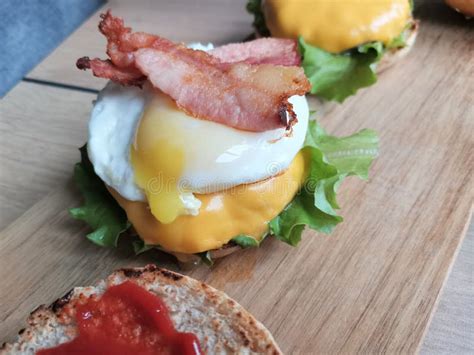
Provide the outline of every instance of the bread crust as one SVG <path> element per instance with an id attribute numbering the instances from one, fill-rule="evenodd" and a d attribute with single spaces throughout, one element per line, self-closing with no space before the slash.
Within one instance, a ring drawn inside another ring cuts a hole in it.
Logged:
<path id="1" fill-rule="evenodd" d="M 93 295 L 102 295 L 109 286 L 122 283 L 127 280 L 132 280 L 149 291 L 159 296 L 167 305 L 172 319 L 177 330 L 181 331 L 192 332 L 199 338 L 203 353 L 216 354 L 281 354 L 281 351 L 269 331 L 248 312 L 235 301 L 222 292 L 192 278 L 151 265 L 141 268 L 126 268 L 118 270 L 94 286 L 82 287 L 77 287 L 48 306 L 42 305 L 32 312 L 27 321 L 28 326 L 19 332 L 18 338 L 14 343 L 4 344 L 0 350 L 0 355 L 13 354 L 34 354 L 37 350 L 49 347 L 53 347 L 73 339 L 77 334 L 75 323 L 75 304 Z"/>
<path id="2" fill-rule="evenodd" d="M 403 58 L 410 52 L 414 45 L 418 34 L 419 25 L 419 21 L 413 20 L 411 24 L 410 28 L 406 29 L 407 33 L 406 46 L 402 48 L 398 48 L 388 49 L 384 54 L 377 66 L 377 73 L 380 73 L 389 68 Z"/>

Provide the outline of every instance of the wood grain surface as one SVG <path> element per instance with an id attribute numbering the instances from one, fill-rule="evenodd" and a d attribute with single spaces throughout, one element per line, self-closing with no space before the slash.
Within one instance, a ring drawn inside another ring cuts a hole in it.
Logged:
<path id="1" fill-rule="evenodd" d="M 464 234 L 472 209 L 474 155 L 472 93 L 473 54 L 472 28 L 454 13 L 439 5 L 425 2 L 418 12 L 423 21 L 418 41 L 412 53 L 398 65 L 383 73 L 377 85 L 362 91 L 343 105 L 329 105 L 321 122 L 333 134 L 347 134 L 364 127 L 376 128 L 381 138 L 381 153 L 372 170 L 369 184 L 352 178 L 341 187 L 340 203 L 345 220 L 330 237 L 306 230 L 301 245 L 294 249 L 270 238 L 261 248 L 243 251 L 217 262 L 213 268 L 201 267 L 186 273 L 223 290 L 236 299 L 268 327 L 285 353 L 414 353 L 418 348 L 433 312 L 443 284 Z M 92 95 L 43 89 L 22 83 L 9 95 L 1 107 L 2 141 L 12 134 L 10 151 L 1 155 L 1 162 L 8 161 L 28 180 L 17 182 L 14 175 L 1 175 L 2 214 L 10 212 L 12 218 L 29 202 L 25 194 L 18 208 L 10 210 L 8 190 L 36 184 L 28 172 L 37 171 L 44 187 L 59 186 L 33 206 L 23 215 L 0 233 L 0 333 L 3 340 L 11 339 L 28 313 L 41 303 L 48 303 L 75 286 L 93 283 L 116 268 L 153 262 L 175 269 L 172 259 L 156 251 L 135 259 L 124 242 L 118 250 L 105 250 L 88 243 L 84 238 L 88 228 L 68 216 L 66 208 L 80 204 L 80 198 L 72 185 L 65 182 L 74 162 L 75 148 L 85 136 L 87 115 Z M 141 7 L 129 6 L 126 14 L 132 25 L 144 30 L 153 24 L 154 31 L 185 41 L 197 40 L 221 42 L 244 37 L 251 19 L 244 16 L 241 6 L 229 1 L 215 11 L 216 2 L 206 1 L 208 11 L 195 1 L 196 21 L 182 15 L 183 2 L 168 2 L 159 8 L 144 0 Z M 99 54 L 104 50 L 94 41 L 101 35 L 86 28 L 97 26 L 95 18 L 79 30 L 29 76 L 34 78 L 94 88 L 102 84 L 87 73 L 76 71 L 68 64 L 79 56 Z M 37 170 L 43 156 L 50 156 L 56 175 L 46 176 L 50 169 Z M 24 131 L 36 139 L 15 143 Z M 61 125 L 60 131 L 49 130 L 49 118 Z M 47 154 L 38 150 L 44 142 L 49 142 Z M 128 6 L 113 2 L 109 6 Z M 20 101 L 14 96 L 30 98 Z"/>
<path id="2" fill-rule="evenodd" d="M 35 84 L 21 82 L 5 96 L 0 106 L 0 135 L 2 146 L 0 153 L 1 168 L 0 173 L 0 229 L 4 228 L 43 196 L 45 192 L 62 183 L 71 175 L 72 170 L 71 163 L 77 160 L 79 156 L 77 148 L 87 139 L 87 123 L 90 113 L 91 102 L 96 95 L 85 93 L 75 92 L 66 94 L 63 89 L 53 88 Z"/>

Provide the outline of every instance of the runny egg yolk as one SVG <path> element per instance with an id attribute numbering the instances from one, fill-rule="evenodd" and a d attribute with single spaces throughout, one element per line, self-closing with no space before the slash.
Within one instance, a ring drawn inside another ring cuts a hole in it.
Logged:
<path id="1" fill-rule="evenodd" d="M 306 42 L 330 52 L 337 53 L 356 47 L 367 42 L 380 41 L 385 44 L 389 43 L 403 31 L 410 18 L 410 9 L 409 0 L 265 0 L 264 5 L 264 12 L 266 23 L 272 35 L 276 37 L 295 38 L 302 36 Z"/>
<path id="2" fill-rule="evenodd" d="M 241 185 L 215 193 L 196 195 L 202 203 L 198 216 L 182 215 L 169 224 L 161 223 L 151 214 L 147 203 L 127 200 L 111 188 L 109 190 L 120 205 L 126 212 L 128 218 L 141 238 L 149 245 L 158 245 L 168 251 L 183 253 L 197 253 L 219 248 L 236 236 L 242 234 L 252 236 L 259 241 L 268 230 L 268 222 L 278 215 L 294 197 L 302 185 L 306 176 L 307 167 L 304 153 L 300 152 L 296 156 L 288 169 L 281 174 L 269 179 L 251 184 Z"/>
<path id="3" fill-rule="evenodd" d="M 136 134 L 134 143 L 131 148 L 131 161 L 134 171 L 136 184 L 144 190 L 152 213 L 156 219 L 163 223 L 169 223 L 185 212 L 180 190 L 179 182 L 185 163 L 185 156 L 183 148 L 185 137 L 180 136 L 178 128 L 173 127 L 173 120 L 159 120 L 160 115 L 173 115 L 177 112 L 169 109 L 170 104 L 162 95 L 158 96 L 148 104 L 139 125 Z"/>

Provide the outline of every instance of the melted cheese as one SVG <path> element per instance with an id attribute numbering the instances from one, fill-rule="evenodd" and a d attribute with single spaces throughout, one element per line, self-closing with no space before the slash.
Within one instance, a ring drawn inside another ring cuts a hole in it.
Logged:
<path id="1" fill-rule="evenodd" d="M 373 41 L 380 41 L 387 44 L 401 33 L 408 22 L 410 17 L 410 6 L 408 0 L 266 0 L 264 4 L 264 13 L 267 26 L 274 37 L 295 38 L 301 35 L 308 43 L 330 52 L 337 53 Z"/>
<path id="2" fill-rule="evenodd" d="M 168 105 L 162 104 L 158 98 L 150 103 L 145 112 L 137 130 L 134 143 L 131 148 L 130 158 L 135 172 L 135 183 L 144 190 L 152 213 L 158 220 L 164 223 L 170 223 L 178 216 L 185 213 L 185 208 L 180 196 L 178 185 L 185 164 L 183 147 L 186 143 L 184 138 L 179 133 L 178 128 L 173 126 L 174 120 L 165 121 L 159 119 L 161 115 L 178 115 L 175 111 L 168 109 Z"/>
<path id="3" fill-rule="evenodd" d="M 127 214 L 128 218 L 141 238 L 149 245 L 159 245 L 168 251 L 184 253 L 196 253 L 219 248 L 239 234 L 246 234 L 259 240 L 268 231 L 268 222 L 280 213 L 285 207 L 292 200 L 304 181 L 306 168 L 304 155 L 301 151 L 295 158 L 289 168 L 283 173 L 274 177 L 257 183 L 242 185 L 215 193 L 196 195 L 202 204 L 198 216 L 181 215 L 172 222 L 167 224 L 161 223 L 153 216 L 148 205 L 143 202 L 126 200 L 113 190 L 109 189 L 114 197 Z"/>

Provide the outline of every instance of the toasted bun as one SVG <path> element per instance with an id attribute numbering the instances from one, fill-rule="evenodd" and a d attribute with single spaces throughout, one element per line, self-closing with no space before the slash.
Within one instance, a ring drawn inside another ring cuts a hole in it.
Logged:
<path id="1" fill-rule="evenodd" d="M 242 247 L 231 242 L 229 242 L 218 249 L 214 249 L 209 251 L 209 255 L 212 260 L 221 258 L 229 255 L 242 249 Z M 186 264 L 189 263 L 194 264 L 199 263 L 201 259 L 197 255 L 193 254 L 187 254 L 171 252 L 165 250 L 165 252 L 175 256 L 179 262 Z"/>
<path id="2" fill-rule="evenodd" d="M 189 277 L 150 265 L 143 268 L 122 269 L 115 272 L 106 279 L 99 282 L 96 286 L 82 287 L 75 288 L 65 296 L 56 301 L 48 307 L 42 305 L 29 316 L 27 328 L 20 332 L 16 342 L 4 345 L 0 350 L 0 355 L 11 354 L 33 354 L 40 349 L 57 346 L 74 338 L 77 333 L 74 317 L 75 305 L 81 296 L 102 295 L 109 286 L 119 284 L 127 280 L 132 280 L 161 298 L 167 305 L 172 319 L 177 330 L 184 332 L 192 332 L 199 338 L 203 352 L 210 354 L 250 354 L 254 353 L 265 354 L 281 354 L 280 350 L 269 331 L 241 306 L 225 294 L 207 285 Z M 73 310 L 72 314 L 66 310 Z"/>
<path id="3" fill-rule="evenodd" d="M 387 51 L 382 58 L 380 62 L 377 66 L 377 72 L 379 73 L 387 69 L 393 65 L 399 60 L 406 56 L 410 52 L 413 47 L 415 43 L 418 32 L 419 22 L 414 20 L 412 23 L 411 27 L 406 30 L 407 32 L 406 46 L 402 48 L 395 48 Z"/>
<path id="4" fill-rule="evenodd" d="M 196 254 L 189 254 L 173 252 L 157 246 L 156 249 L 160 250 L 175 257 L 183 268 L 187 269 L 197 265 L 201 264 L 201 258 Z M 242 249 L 243 248 L 231 241 L 217 249 L 209 250 L 209 255 L 212 260 L 218 259 L 224 257 Z M 132 225 L 128 233 L 132 236 L 139 238 L 140 237 Z"/>
<path id="5" fill-rule="evenodd" d="M 474 0 L 445 0 L 446 3 L 457 11 L 463 14 L 468 17 L 474 17 Z"/>

